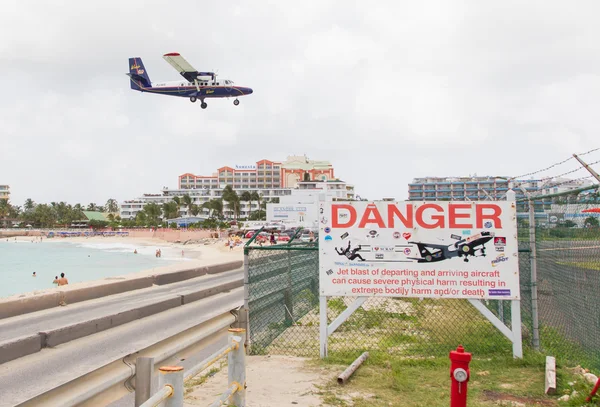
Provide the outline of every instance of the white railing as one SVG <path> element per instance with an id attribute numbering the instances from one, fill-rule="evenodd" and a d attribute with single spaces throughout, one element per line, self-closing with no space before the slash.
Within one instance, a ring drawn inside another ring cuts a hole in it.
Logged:
<path id="1" fill-rule="evenodd" d="M 167 366 L 159 368 L 159 391 L 150 396 L 149 389 L 151 390 L 152 374 L 143 374 L 143 371 L 151 372 L 152 366 L 144 365 L 145 361 L 139 360 L 147 358 L 138 358 L 136 365 L 136 406 L 143 407 L 182 407 L 184 398 L 184 383 L 205 370 L 224 357 L 228 356 L 228 386 L 224 393 L 209 406 L 214 407 L 226 405 L 240 407 L 245 407 L 246 385 L 246 364 L 244 343 L 246 331 L 240 328 L 229 329 L 228 344 L 200 363 L 184 373 L 183 367 L 177 366 Z"/>

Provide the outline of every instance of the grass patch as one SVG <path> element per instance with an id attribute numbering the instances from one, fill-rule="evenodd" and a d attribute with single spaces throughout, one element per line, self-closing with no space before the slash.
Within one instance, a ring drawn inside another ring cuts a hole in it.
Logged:
<path id="1" fill-rule="evenodd" d="M 450 402 L 450 383 L 449 370 L 450 362 L 448 357 L 435 357 L 423 360 L 387 355 L 376 352 L 370 354 L 370 358 L 357 370 L 346 385 L 342 387 L 333 381 L 322 387 L 324 402 L 333 406 L 373 407 L 382 406 L 425 407 L 447 406 Z M 558 384 L 557 395 L 547 397 L 544 393 L 544 381 L 545 359 L 542 355 L 531 353 L 521 360 L 516 360 L 511 357 L 499 357 L 481 358 L 476 355 L 470 365 L 471 377 L 468 387 L 468 406 L 473 407 L 489 407 L 503 405 L 546 406 L 579 406 L 586 405 L 582 402 L 592 386 L 581 382 L 581 378 L 564 367 L 558 367 Z M 337 354 L 316 364 L 324 364 L 342 372 L 355 358 Z M 577 381 L 575 387 L 581 397 L 577 396 L 572 401 L 559 403 L 557 399 L 563 394 L 569 394 L 575 389 L 567 383 Z M 600 406 L 597 402 L 589 406 Z"/>
<path id="2" fill-rule="evenodd" d="M 561 261 L 557 261 L 556 263 L 560 265 L 565 265 L 580 268 L 592 270 L 600 271 L 600 261 L 575 262 Z"/>

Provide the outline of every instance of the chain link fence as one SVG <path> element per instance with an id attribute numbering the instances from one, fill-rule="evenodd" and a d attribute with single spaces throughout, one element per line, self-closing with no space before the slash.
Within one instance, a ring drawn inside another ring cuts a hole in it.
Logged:
<path id="1" fill-rule="evenodd" d="M 534 206 L 535 214 L 535 232 L 536 248 L 538 311 L 540 332 L 540 350 L 547 354 L 551 354 L 565 362 L 575 365 L 577 364 L 600 371 L 600 230 L 599 225 L 600 213 L 593 211 L 600 206 L 597 195 L 592 190 L 577 197 L 564 194 L 545 199 Z"/>
<path id="2" fill-rule="evenodd" d="M 600 229 L 598 225 L 600 214 L 586 211 L 600 204 L 563 202 L 555 197 L 550 201 L 540 201 L 533 205 L 535 222 L 534 234 L 530 233 L 528 205 L 523 205 L 518 218 L 519 256 L 523 345 L 526 353 L 534 349 L 534 304 L 531 290 L 537 286 L 537 314 L 539 322 L 539 350 L 572 365 L 580 364 L 591 369 L 600 369 Z M 444 356 L 459 343 L 478 356 L 512 355 L 512 343 L 472 306 L 468 300 L 376 297 L 369 299 L 350 316 L 329 338 L 328 353 L 354 357 L 365 351 L 399 355 L 406 358 L 425 358 Z M 251 353 L 256 354 L 285 354 L 303 356 L 319 356 L 319 254 L 317 245 L 296 244 L 265 247 L 247 247 L 248 285 Z M 511 329 L 511 301 L 490 300 L 483 303 Z M 327 318 L 329 324 L 354 301 L 354 297 L 329 297 Z M 532 284 L 532 264 L 537 268 L 537 284 Z M 535 236 L 535 253 L 529 236 Z"/>

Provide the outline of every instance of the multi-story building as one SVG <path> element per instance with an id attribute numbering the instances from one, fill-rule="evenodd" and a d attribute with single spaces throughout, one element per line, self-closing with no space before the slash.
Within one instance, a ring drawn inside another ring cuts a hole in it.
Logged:
<path id="1" fill-rule="evenodd" d="M 540 188 L 542 195 L 557 194 L 562 193 L 582 188 L 588 187 L 594 185 L 590 180 L 582 179 L 574 179 L 562 178 L 555 178 L 545 181 Z"/>
<path id="2" fill-rule="evenodd" d="M 289 156 L 285 162 L 279 162 L 263 159 L 252 165 L 237 165 L 218 168 L 216 172 L 209 176 L 203 176 L 186 173 L 179 176 L 179 189 L 215 189 L 222 188 L 226 185 L 232 185 L 233 188 L 242 190 L 247 189 L 290 188 L 295 188 L 298 182 L 303 181 L 307 176 L 309 180 L 334 180 L 334 168 L 328 161 L 318 161 L 310 160 L 305 156 Z"/>
<path id="3" fill-rule="evenodd" d="M 328 194 L 340 200 L 355 200 L 354 186 L 335 179 L 332 165 L 326 161 L 312 161 L 304 156 L 289 156 L 285 162 L 277 162 L 266 160 L 259 161 L 254 165 L 247 166 L 221 167 L 212 176 L 199 176 L 188 173 L 179 176 L 179 189 L 164 188 L 160 194 L 145 194 L 139 198 L 121 203 L 121 219 L 133 219 L 148 203 L 153 202 L 161 205 L 172 200 L 177 196 L 190 195 L 194 204 L 200 206 L 213 199 L 221 199 L 223 190 L 229 184 L 240 197 L 245 192 L 251 193 L 256 192 L 261 199 L 250 201 L 241 201 L 239 214 L 240 218 L 246 218 L 253 212 L 259 209 L 262 202 L 269 203 L 275 203 L 284 202 L 292 196 L 311 195 L 325 189 Z M 181 217 L 191 216 L 190 209 L 183 205 L 179 208 Z M 224 202 L 224 216 L 233 218 L 233 212 Z M 208 217 L 209 211 L 205 209 L 200 212 L 199 217 Z M 307 177 L 311 181 L 304 181 Z"/>
<path id="4" fill-rule="evenodd" d="M 0 185 L 0 199 L 8 200 L 10 196 L 10 189 L 8 185 Z"/>
<path id="5" fill-rule="evenodd" d="M 525 196 L 523 189 L 528 193 L 534 193 L 540 189 L 541 180 L 511 180 L 509 186 L 509 177 L 492 176 L 480 177 L 474 176 L 472 177 L 435 177 L 415 178 L 409 185 L 409 200 L 414 200 L 425 201 L 430 200 L 434 201 L 469 200 L 475 201 L 480 200 L 503 200 L 510 185 L 516 193 L 518 199 Z"/>

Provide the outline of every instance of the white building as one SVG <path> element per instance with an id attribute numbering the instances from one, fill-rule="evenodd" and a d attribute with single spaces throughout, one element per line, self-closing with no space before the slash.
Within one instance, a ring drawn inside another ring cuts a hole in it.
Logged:
<path id="1" fill-rule="evenodd" d="M 0 185 L 0 199 L 8 200 L 10 196 L 10 189 L 8 185 Z"/>
<path id="2" fill-rule="evenodd" d="M 281 197 L 279 203 L 267 203 L 267 221 L 272 223 L 277 222 L 285 224 L 289 227 L 296 227 L 300 226 L 308 228 L 318 228 L 318 203 L 321 197 L 326 201 L 342 201 L 355 200 L 354 187 L 340 180 L 333 181 L 308 181 L 298 182 L 298 188 L 291 190 L 291 194 Z"/>
<path id="3" fill-rule="evenodd" d="M 139 211 L 143 209 L 145 205 L 152 202 L 160 205 L 172 201 L 175 196 L 181 197 L 185 195 L 190 195 L 194 204 L 200 206 L 213 199 L 221 199 L 223 188 L 207 189 L 172 189 L 164 188 L 162 194 L 145 194 L 137 199 L 121 202 L 121 208 L 120 215 L 122 219 L 134 219 Z M 239 195 L 245 192 L 257 192 L 260 197 L 260 202 L 270 202 L 291 194 L 292 189 L 278 188 L 271 188 L 267 189 L 257 189 L 253 190 L 243 189 L 233 189 Z M 241 201 L 239 217 L 244 218 L 248 217 L 251 213 L 259 209 L 259 201 L 255 201 L 249 202 Z M 179 215 L 182 217 L 191 216 L 186 205 L 181 205 Z M 223 212 L 225 217 L 233 218 L 233 211 L 228 208 L 225 201 Z M 203 209 L 198 215 L 208 217 L 209 213 L 207 209 Z"/>
<path id="4" fill-rule="evenodd" d="M 581 188 L 591 186 L 594 184 L 589 180 L 562 178 L 560 178 L 555 178 L 543 181 L 540 187 L 540 190 L 543 195 L 562 193 Z"/>

